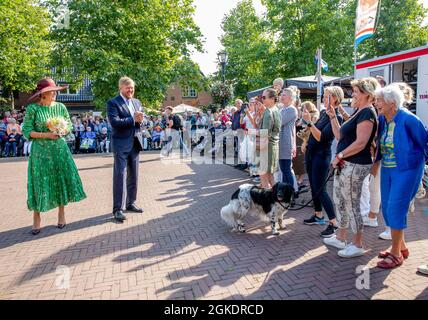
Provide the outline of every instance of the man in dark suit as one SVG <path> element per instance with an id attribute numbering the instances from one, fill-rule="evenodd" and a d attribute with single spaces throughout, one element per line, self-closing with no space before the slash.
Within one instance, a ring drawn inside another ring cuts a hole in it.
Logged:
<path id="1" fill-rule="evenodd" d="M 112 148 L 114 156 L 113 185 L 113 215 L 117 221 L 122 222 L 127 219 L 124 214 L 124 210 L 132 212 L 142 213 L 143 209 L 137 207 L 136 202 L 138 182 L 139 154 L 143 149 L 143 139 L 141 130 L 141 126 L 144 118 L 143 108 L 140 101 L 133 98 L 135 87 L 134 81 L 127 77 L 122 77 L 119 81 L 119 88 L 120 94 L 107 102 L 107 108 L 108 118 L 112 128 Z"/>

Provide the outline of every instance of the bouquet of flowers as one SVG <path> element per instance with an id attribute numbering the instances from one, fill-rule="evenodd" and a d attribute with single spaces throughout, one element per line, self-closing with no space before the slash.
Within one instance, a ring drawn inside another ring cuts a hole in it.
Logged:
<path id="1" fill-rule="evenodd" d="M 47 128 L 53 133 L 56 134 L 61 137 L 65 136 L 69 133 L 68 123 L 64 118 L 60 117 L 52 117 L 54 118 L 49 118 L 46 123 Z"/>

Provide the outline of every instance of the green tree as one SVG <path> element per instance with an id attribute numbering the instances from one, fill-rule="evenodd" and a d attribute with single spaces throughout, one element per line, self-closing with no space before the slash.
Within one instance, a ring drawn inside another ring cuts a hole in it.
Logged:
<path id="1" fill-rule="evenodd" d="M 272 60 L 274 49 L 274 44 L 272 35 L 268 34 L 265 24 L 262 18 L 258 17 L 254 8 L 251 0 L 243 0 L 224 17 L 222 24 L 223 34 L 221 38 L 221 42 L 228 54 L 228 61 L 226 69 L 226 79 L 233 80 L 235 95 L 241 98 L 245 97 L 247 92 L 265 85 L 270 82 L 279 75 L 279 71 Z"/>
<path id="2" fill-rule="evenodd" d="M 281 73 L 288 77 L 310 75 L 316 72 L 314 60 L 317 48 L 323 48 L 323 59 L 329 63 L 330 74 L 341 75 L 348 74 L 352 69 L 353 46 L 352 46 L 354 30 L 355 6 L 352 14 L 350 1 L 338 0 L 297 0 L 292 1 L 274 0 L 263 0 L 267 8 L 267 22 L 271 30 L 277 38 L 275 54 L 278 65 L 281 69 Z"/>
<path id="3" fill-rule="evenodd" d="M 357 1 L 331 0 L 261 0 L 267 6 L 267 24 L 278 39 L 275 54 L 276 60 L 280 61 L 281 71 L 286 77 L 312 74 L 315 72 L 314 57 L 317 47 L 323 48 L 323 59 L 329 63 L 330 70 L 327 74 L 338 75 L 348 75 L 353 73 L 353 60 L 356 11 Z M 366 59 L 408 49 L 426 44 L 428 37 L 428 26 L 421 26 L 427 12 L 417 0 L 382 0 L 377 29 L 374 37 L 364 41 L 358 48 L 358 57 Z"/>
<path id="4" fill-rule="evenodd" d="M 178 61 L 175 65 L 173 71 L 173 75 L 170 83 L 177 83 L 181 87 L 189 86 L 199 91 L 206 90 L 209 88 L 209 81 L 201 71 L 199 65 L 190 59 L 189 57 L 185 56 Z"/>
<path id="5" fill-rule="evenodd" d="M 3 90 L 4 101 L 9 101 L 13 109 L 14 105 L 14 92 L 21 91 L 27 92 L 35 89 L 35 82 L 50 72 L 47 68 L 49 64 L 50 51 L 52 46 L 48 40 L 49 28 L 51 21 L 46 9 L 38 5 L 35 1 L 27 0 L 2 0 L 0 3 L 0 85 Z"/>
<path id="6" fill-rule="evenodd" d="M 161 104 L 168 86 L 177 74 L 176 62 L 189 55 L 192 49 L 201 50 L 200 32 L 193 19 L 194 8 L 191 0 L 148 0 L 144 1 L 132 0 L 93 0 L 89 1 L 73 0 L 64 1 L 56 0 L 50 0 L 49 4 L 52 12 L 65 1 L 69 9 L 69 28 L 53 28 L 52 37 L 56 43 L 54 59 L 55 64 L 68 67 L 72 72 L 71 76 L 87 75 L 91 78 L 95 100 L 95 105 L 99 108 L 105 108 L 106 101 L 116 94 L 118 78 L 126 75 L 136 80 L 136 96 L 147 106 L 156 108 Z"/>

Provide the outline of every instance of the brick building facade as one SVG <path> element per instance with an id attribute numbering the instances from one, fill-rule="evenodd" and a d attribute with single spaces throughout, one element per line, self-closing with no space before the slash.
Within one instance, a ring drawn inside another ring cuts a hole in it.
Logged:
<path id="1" fill-rule="evenodd" d="M 163 110 L 165 107 L 170 106 L 174 107 L 183 104 L 189 105 L 195 107 L 200 107 L 209 105 L 213 103 L 213 100 L 209 92 L 203 91 L 198 91 L 194 89 L 189 87 L 185 87 L 181 88 L 178 84 L 172 84 L 167 91 L 166 96 L 161 109 Z"/>

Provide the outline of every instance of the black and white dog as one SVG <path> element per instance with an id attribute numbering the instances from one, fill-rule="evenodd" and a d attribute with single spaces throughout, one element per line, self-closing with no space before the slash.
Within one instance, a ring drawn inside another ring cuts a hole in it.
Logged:
<path id="1" fill-rule="evenodd" d="M 239 188 L 233 195 L 228 205 L 224 206 L 221 210 L 221 217 L 229 226 L 233 227 L 233 231 L 245 232 L 244 226 L 242 219 L 248 214 L 259 218 L 265 221 L 270 221 L 273 235 L 280 234 L 276 227 L 276 223 L 279 223 L 280 229 L 284 229 L 283 222 L 283 218 L 292 200 L 294 193 L 294 189 L 291 185 L 283 183 L 277 183 L 270 189 L 265 189 L 249 184 L 242 184 Z"/>

